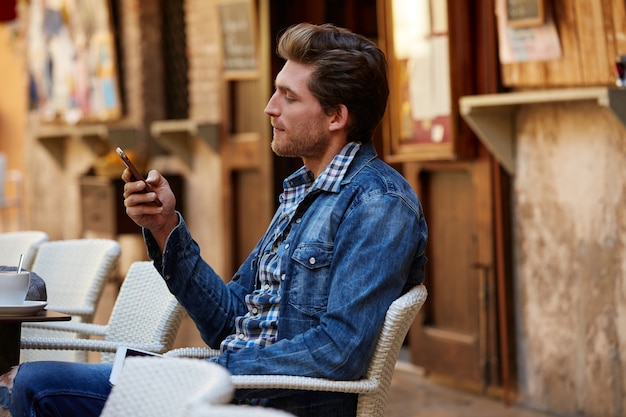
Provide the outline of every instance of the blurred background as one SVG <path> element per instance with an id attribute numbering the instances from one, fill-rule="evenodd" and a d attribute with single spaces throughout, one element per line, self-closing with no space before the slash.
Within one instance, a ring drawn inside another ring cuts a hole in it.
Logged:
<path id="1" fill-rule="evenodd" d="M 623 72 L 626 50 L 626 3 L 621 0 L 4 0 L 0 1 L 0 231 L 43 230 L 54 240 L 106 236 L 122 243 L 122 255 L 114 279 L 107 285 L 96 320 L 105 322 L 129 263 L 147 258 L 139 229 L 126 217 L 122 203 L 121 164 L 112 151 L 121 145 L 144 172 L 155 167 L 166 175 L 178 196 L 178 205 L 205 257 L 227 281 L 263 232 L 277 204 L 283 178 L 301 165 L 301 160 L 277 158 L 270 151 L 271 129 L 263 110 L 282 62 L 274 55 L 276 35 L 297 22 L 330 23 L 349 28 L 376 41 L 387 54 L 391 92 L 387 114 L 374 139 L 381 157 L 399 170 L 415 188 L 423 203 L 430 230 L 427 276 L 429 297 L 406 340 L 406 359 L 435 379 L 482 395 L 519 402 L 560 415 L 619 416 L 626 414 L 626 237 L 626 107 Z M 177 346 L 201 345 L 197 332 L 187 317 L 178 336 Z"/>

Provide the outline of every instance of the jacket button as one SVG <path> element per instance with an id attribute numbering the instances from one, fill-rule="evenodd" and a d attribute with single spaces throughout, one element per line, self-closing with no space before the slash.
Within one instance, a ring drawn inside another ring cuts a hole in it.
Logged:
<path id="1" fill-rule="evenodd" d="M 316 259 L 313 257 L 312 256 L 309 260 L 309 262 L 312 266 L 313 265 L 316 263 Z"/>

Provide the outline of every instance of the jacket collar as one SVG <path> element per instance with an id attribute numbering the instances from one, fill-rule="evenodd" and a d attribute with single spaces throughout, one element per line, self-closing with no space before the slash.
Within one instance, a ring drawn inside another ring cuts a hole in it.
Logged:
<path id="1" fill-rule="evenodd" d="M 363 144 L 362 144 L 359 150 L 356 154 L 341 184 L 349 184 L 352 180 L 368 163 L 377 158 L 377 152 L 374 145 L 371 140 Z"/>

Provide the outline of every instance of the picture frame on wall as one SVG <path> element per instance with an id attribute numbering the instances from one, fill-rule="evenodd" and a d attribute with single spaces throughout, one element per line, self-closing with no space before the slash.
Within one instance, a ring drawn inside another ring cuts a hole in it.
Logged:
<path id="1" fill-rule="evenodd" d="M 258 50 L 257 15 L 254 0 L 220 0 L 218 7 L 221 30 L 224 79 L 234 80 L 257 79 L 259 68 Z"/>
<path id="2" fill-rule="evenodd" d="M 521 28 L 537 26 L 544 24 L 545 20 L 545 7 L 544 0 L 506 0 L 506 19 L 508 27 L 517 28 Z"/>
<path id="3" fill-rule="evenodd" d="M 469 2 L 455 2 L 455 13 L 449 13 L 448 0 L 379 0 L 378 4 L 381 45 L 387 55 L 390 92 L 388 111 L 383 123 L 383 139 L 385 158 L 391 162 L 425 161 L 430 160 L 453 160 L 469 157 L 475 150 L 472 134 L 462 126 L 458 106 L 458 98 L 471 92 L 472 74 L 463 72 L 462 64 L 468 62 L 470 51 L 462 43 L 469 40 Z"/>
<path id="4" fill-rule="evenodd" d="M 109 0 L 95 0 L 88 2 L 78 2 L 74 0 L 61 0 L 54 2 L 47 2 L 43 0 L 31 0 L 29 4 L 29 30 L 27 54 L 31 107 L 37 110 L 42 122 L 70 124 L 109 121 L 119 119 L 122 113 L 114 32 Z"/>

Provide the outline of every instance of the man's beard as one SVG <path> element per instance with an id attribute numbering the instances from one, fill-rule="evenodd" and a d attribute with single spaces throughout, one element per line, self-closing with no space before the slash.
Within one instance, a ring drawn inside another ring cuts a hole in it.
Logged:
<path id="1" fill-rule="evenodd" d="M 315 157 L 325 152 L 328 145 L 328 138 L 321 136 L 319 130 L 315 131 L 308 130 L 308 132 L 302 135 L 297 139 L 293 140 L 285 139 L 285 136 L 279 141 L 274 137 L 271 143 L 271 150 L 277 155 L 283 157 L 302 157 L 300 158 Z"/>

